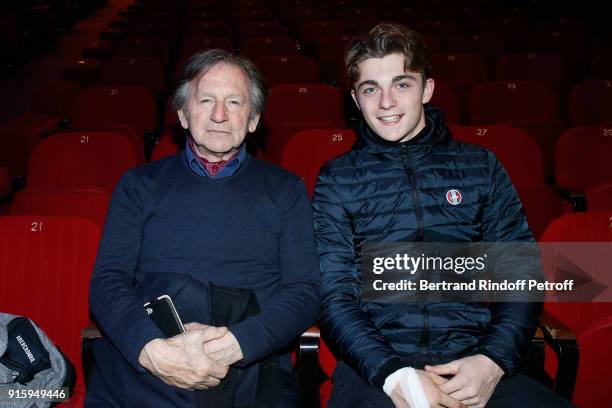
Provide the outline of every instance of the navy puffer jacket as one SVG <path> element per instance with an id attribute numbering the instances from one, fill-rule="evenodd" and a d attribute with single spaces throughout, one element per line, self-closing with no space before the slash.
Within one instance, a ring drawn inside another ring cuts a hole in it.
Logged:
<path id="1" fill-rule="evenodd" d="M 519 200 L 506 172 L 492 153 L 480 147 L 453 141 L 440 111 L 429 107 L 426 111 L 426 127 L 413 139 L 404 143 L 389 143 L 376 136 L 364 122 L 359 125 L 357 141 L 351 151 L 327 163 L 322 169 L 316 186 L 313 200 L 316 236 L 321 261 L 323 301 L 320 325 L 325 340 L 339 356 L 372 385 L 381 387 L 389 374 L 406 365 L 421 368 L 426 364 L 439 364 L 469 355 L 484 354 L 497 363 L 508 376 L 520 369 L 521 356 L 534 332 L 542 304 L 532 303 L 388 303 L 366 302 L 361 299 L 359 249 L 362 244 L 377 242 L 534 242 Z M 512 264 L 514 268 L 539 269 L 538 257 L 528 257 Z M 460 190 L 462 199 L 459 205 L 450 205 L 445 194 L 452 189 Z"/>

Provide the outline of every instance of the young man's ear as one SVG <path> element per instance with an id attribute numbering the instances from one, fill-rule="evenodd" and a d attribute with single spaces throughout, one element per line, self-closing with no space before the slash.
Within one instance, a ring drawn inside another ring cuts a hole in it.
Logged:
<path id="1" fill-rule="evenodd" d="M 428 103 L 433 95 L 434 90 L 435 86 L 435 83 L 433 79 L 430 78 L 425 81 L 423 92 L 422 103 L 424 104 Z"/>
<path id="2" fill-rule="evenodd" d="M 177 112 L 180 124 L 184 129 L 188 129 L 188 123 L 187 118 L 184 112 L 183 113 L 183 109 L 179 109 Z"/>
<path id="3" fill-rule="evenodd" d="M 351 89 L 351 95 L 354 102 L 356 106 L 360 111 L 361 109 L 359 103 L 357 99 L 356 94 L 354 89 Z"/>

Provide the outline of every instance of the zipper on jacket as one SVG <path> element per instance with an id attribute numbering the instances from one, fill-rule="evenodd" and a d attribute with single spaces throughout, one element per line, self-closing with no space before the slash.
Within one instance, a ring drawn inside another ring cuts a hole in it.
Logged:
<path id="1" fill-rule="evenodd" d="M 424 239 L 424 223 L 420 199 L 418 192 L 418 188 L 414 174 L 408 155 L 407 144 L 402 145 L 403 162 L 405 170 L 406 170 L 411 187 L 411 191 L 414 204 L 418 227 L 418 231 L 416 241 L 421 243 Z M 426 301 L 423 304 L 423 309 L 424 323 L 420 346 L 427 350 L 429 338 L 429 317 Z"/>
<path id="2" fill-rule="evenodd" d="M 424 302 L 423 307 L 424 323 L 422 336 L 421 339 L 421 347 L 424 347 L 427 351 L 429 336 L 428 337 L 429 316 L 428 311 L 426 302 L 425 304 Z"/>
<path id="3" fill-rule="evenodd" d="M 407 146 L 405 143 L 402 147 L 403 159 L 404 167 L 408 174 L 408 178 L 411 186 L 411 191 L 415 209 L 415 214 L 417 219 L 418 229 L 417 237 L 416 241 L 422 242 L 424 238 L 424 224 L 422 210 L 416 180 L 414 176 L 414 173 L 409 162 L 407 152 Z"/>

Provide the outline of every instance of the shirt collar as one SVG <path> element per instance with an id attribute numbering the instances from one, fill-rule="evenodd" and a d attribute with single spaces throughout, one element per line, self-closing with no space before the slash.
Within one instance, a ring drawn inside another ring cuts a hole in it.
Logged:
<path id="1" fill-rule="evenodd" d="M 185 157 L 192 172 L 199 176 L 217 179 L 228 177 L 234 174 L 245 160 L 247 155 L 246 148 L 246 143 L 243 143 L 235 157 L 227 163 L 224 167 L 215 177 L 211 177 L 207 170 L 195 155 L 189 145 L 189 140 L 188 138 L 184 151 Z"/>

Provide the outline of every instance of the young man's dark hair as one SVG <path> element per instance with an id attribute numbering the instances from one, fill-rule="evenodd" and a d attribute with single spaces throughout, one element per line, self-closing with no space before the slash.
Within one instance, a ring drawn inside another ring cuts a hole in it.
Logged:
<path id="1" fill-rule="evenodd" d="M 321 170 L 313 198 L 315 229 L 321 264 L 323 301 L 320 322 L 323 337 L 340 359 L 334 375 L 330 407 L 376 406 L 381 407 L 478 406 L 536 407 L 569 406 L 567 402 L 520 373 L 522 356 L 535 330 L 542 304 L 534 303 L 419 302 L 387 303 L 364 299 L 360 266 L 365 262 L 364 249 L 368 244 L 422 242 L 456 242 L 534 243 L 518 196 L 506 172 L 492 153 L 480 147 L 453 141 L 440 110 L 426 106 L 434 91 L 427 49 L 419 35 L 405 27 L 393 24 L 380 24 L 350 44 L 346 57 L 348 75 L 352 82 L 351 94 L 363 117 L 357 127 L 358 139 L 351 151 L 327 163 Z M 495 272 L 507 278 L 541 273 L 538 258 L 532 254 L 514 254 L 513 263 L 495 265 Z M 450 381 L 440 376 L 453 376 Z"/>
<path id="2" fill-rule="evenodd" d="M 352 85 L 356 83 L 360 75 L 359 64 L 368 58 L 379 58 L 394 53 L 399 53 L 405 55 L 405 70 L 423 74 L 423 81 L 430 77 L 431 69 L 430 54 L 420 34 L 402 25 L 396 24 L 379 24 L 371 29 L 368 33 L 354 37 L 348 44 L 345 59 L 348 78 Z"/>

